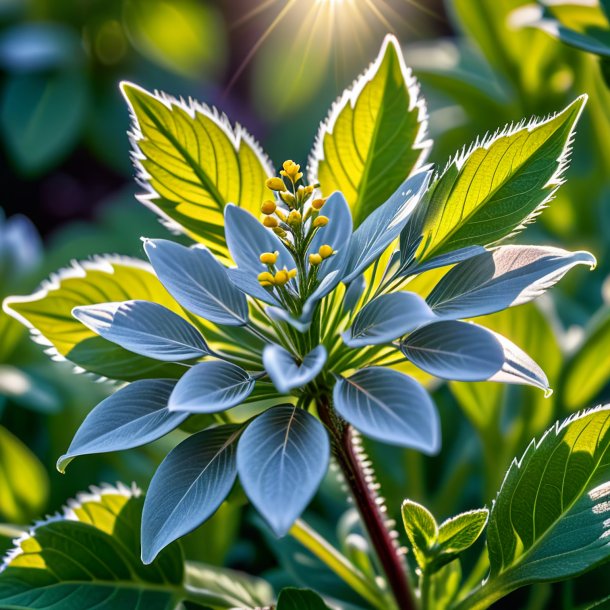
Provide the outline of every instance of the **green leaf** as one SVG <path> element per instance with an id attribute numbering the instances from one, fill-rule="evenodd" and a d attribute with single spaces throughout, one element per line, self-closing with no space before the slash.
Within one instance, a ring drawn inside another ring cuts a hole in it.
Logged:
<path id="1" fill-rule="evenodd" d="M 423 164 L 432 142 L 426 140 L 427 116 L 424 100 L 419 96 L 419 85 L 405 64 L 398 41 L 392 36 L 387 36 L 378 57 L 368 70 L 346 91 L 333 108 L 328 119 L 321 125 L 311 158 L 309 176 L 312 183 L 319 181 L 325 194 L 329 194 L 336 190 L 341 191 L 352 208 L 355 226 L 359 225 L 370 213 L 387 200 L 409 175 Z"/>
<path id="2" fill-rule="evenodd" d="M 576 348 L 564 371 L 561 389 L 561 396 L 563 404 L 572 411 L 590 404 L 610 379 L 610 360 L 608 356 L 608 347 L 610 343 L 610 307 L 605 307 L 591 320 L 586 329 L 584 339 Z"/>
<path id="3" fill-rule="evenodd" d="M 202 564 L 197 562 L 186 562 L 185 582 L 187 586 L 202 590 L 221 596 L 233 606 L 245 609 L 258 608 L 272 605 L 274 598 L 272 587 L 265 580 L 235 570 Z"/>
<path id="4" fill-rule="evenodd" d="M 48 476 L 42 464 L 26 445 L 5 428 L 0 425 L 0 516 L 14 523 L 24 523 L 40 515 L 47 503 L 49 491 L 49 483 Z"/>
<path id="5" fill-rule="evenodd" d="M 274 196 L 265 186 L 266 179 L 275 173 L 273 168 L 256 143 L 240 125 L 231 127 L 226 117 L 215 110 L 192 101 L 188 104 L 163 94 L 152 94 L 133 84 L 122 82 L 121 89 L 131 109 L 133 121 L 131 136 L 135 153 L 134 160 L 140 179 L 148 188 L 148 192 L 140 197 L 141 201 L 163 217 L 178 225 L 194 239 L 205 244 L 218 255 L 228 260 L 229 256 L 225 243 L 223 211 L 226 204 L 231 202 L 259 216 L 262 201 Z"/>
<path id="6" fill-rule="evenodd" d="M 451 561 L 430 576 L 430 589 L 428 593 L 429 607 L 435 610 L 445 610 L 450 607 L 458 592 L 461 583 L 462 575 L 461 565 L 459 561 Z"/>
<path id="7" fill-rule="evenodd" d="M 421 206 L 422 213 L 412 222 L 419 222 L 423 239 L 417 257 L 419 262 L 447 252 L 473 245 L 491 245 L 520 231 L 542 211 L 562 182 L 562 175 L 567 166 L 574 129 L 587 98 L 584 94 L 558 114 L 546 120 L 506 128 L 498 134 L 477 142 L 466 152 L 454 158 L 430 188 Z"/>
<path id="8" fill-rule="evenodd" d="M 422 505 L 410 500 L 405 500 L 401 508 L 404 526 L 418 564 L 423 568 L 428 564 L 431 555 L 436 544 L 439 532 L 437 523 L 433 515 Z"/>
<path id="9" fill-rule="evenodd" d="M 86 116 L 88 97 L 87 85 L 84 75 L 80 70 L 71 69 L 52 73 L 23 73 L 10 76 L 6 83 L 0 104 L 0 125 L 11 157 L 19 169 L 25 174 L 37 174 L 60 162 L 75 143 Z"/>
<path id="10" fill-rule="evenodd" d="M 30 328 L 36 341 L 47 347 L 52 355 L 67 359 L 83 369 L 102 376 L 129 381 L 144 377 L 177 377 L 185 371 L 176 364 L 164 364 L 152 359 L 136 355 L 100 337 L 72 316 L 73 307 L 129 299 L 139 299 L 157 302 L 184 316 L 184 312 L 169 295 L 147 264 L 135 259 L 106 257 L 77 264 L 61 271 L 44 284 L 40 290 L 29 296 L 7 298 L 3 306 L 5 311 Z"/>
<path id="11" fill-rule="evenodd" d="M 438 537 L 438 544 L 443 554 L 452 555 L 456 555 L 462 552 L 474 544 L 484 530 L 488 520 L 489 513 L 488 509 L 484 508 L 462 513 L 445 521 L 439 526 Z"/>
<path id="12" fill-rule="evenodd" d="M 578 575 L 607 560 L 610 556 L 608 537 L 610 522 L 608 518 L 610 487 L 609 456 L 610 448 L 610 406 L 607 405 L 575 416 L 555 425 L 538 442 L 532 441 L 522 457 L 511 465 L 491 510 L 487 534 L 491 574 L 479 595 L 489 591 L 504 594 L 524 585 L 536 582 L 554 581 Z"/>
<path id="13" fill-rule="evenodd" d="M 139 560 L 139 517 L 141 513 L 142 501 L 137 490 L 121 486 L 116 488 L 93 489 L 91 494 L 82 495 L 65 510 L 63 515 L 51 519 L 38 525 L 16 542 L 16 546 L 7 557 L 0 575 L 0 605 L 14 610 L 68 607 L 72 610 L 84 610 L 95 607 L 99 610 L 144 607 L 148 610 L 172 610 L 180 599 L 183 575 L 183 560 L 180 547 L 176 545 L 168 549 L 152 566 L 143 566 Z"/>
<path id="14" fill-rule="evenodd" d="M 324 601 L 318 594 L 311 590 L 306 589 L 286 588 L 280 592 L 277 605 L 277 610 L 330 610 Z"/>

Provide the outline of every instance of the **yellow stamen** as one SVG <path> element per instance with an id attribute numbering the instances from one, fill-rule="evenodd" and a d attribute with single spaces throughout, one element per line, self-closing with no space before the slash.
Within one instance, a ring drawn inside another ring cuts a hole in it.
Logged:
<path id="1" fill-rule="evenodd" d="M 266 216 L 263 220 L 262 222 L 265 227 L 269 228 L 273 228 L 278 227 L 279 223 L 277 219 L 274 217 L 270 216 Z"/>
<path id="2" fill-rule="evenodd" d="M 318 254 L 309 254 L 309 261 L 310 265 L 314 266 L 318 266 L 323 261 L 322 257 Z"/>
<path id="3" fill-rule="evenodd" d="M 325 244 L 320 247 L 318 252 L 322 259 L 326 259 L 333 255 L 334 251 L 332 247 L 327 244 Z"/>
<path id="4" fill-rule="evenodd" d="M 268 215 L 274 213 L 277 207 L 275 202 L 271 200 L 267 200 L 262 203 L 261 208 L 261 212 Z"/>
<path id="5" fill-rule="evenodd" d="M 279 251 L 272 252 L 274 253 L 268 252 L 262 253 L 260 256 L 260 262 L 263 264 L 270 265 L 274 265 L 277 261 L 279 255 Z"/>
<path id="6" fill-rule="evenodd" d="M 268 189 L 275 191 L 284 191 L 286 188 L 286 186 L 281 178 L 277 177 L 273 177 L 266 180 L 265 184 Z"/>
<path id="7" fill-rule="evenodd" d="M 313 222 L 313 226 L 314 228 L 323 227 L 327 225 L 329 221 L 328 217 L 324 216 L 318 216 Z"/>

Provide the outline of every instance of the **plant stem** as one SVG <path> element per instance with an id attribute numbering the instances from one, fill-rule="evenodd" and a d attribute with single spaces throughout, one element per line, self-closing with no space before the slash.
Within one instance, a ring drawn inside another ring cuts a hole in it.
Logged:
<path id="1" fill-rule="evenodd" d="M 409 583 L 405 564 L 386 524 L 384 515 L 377 501 L 377 495 L 369 485 L 368 476 L 355 448 L 352 428 L 338 417 L 334 412 L 327 397 L 321 396 L 317 403 L 319 416 L 330 432 L 334 456 L 350 489 L 360 515 L 384 572 L 389 586 L 400 610 L 413 610 L 417 608 Z"/>

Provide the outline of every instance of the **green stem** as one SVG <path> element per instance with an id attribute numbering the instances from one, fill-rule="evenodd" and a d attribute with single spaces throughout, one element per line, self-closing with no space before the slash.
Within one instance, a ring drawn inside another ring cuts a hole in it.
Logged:
<path id="1" fill-rule="evenodd" d="M 433 606 L 430 605 L 431 601 L 431 595 L 432 575 L 428 569 L 423 569 L 421 573 L 420 580 L 420 596 L 421 610 L 434 610 Z"/>
<path id="2" fill-rule="evenodd" d="M 308 525 L 301 520 L 297 520 L 290 530 L 290 535 L 298 541 L 328 567 L 357 593 L 379 610 L 387 610 L 387 605 L 383 598 L 383 594 L 376 585 L 372 582 L 341 553 L 331 545 Z"/>

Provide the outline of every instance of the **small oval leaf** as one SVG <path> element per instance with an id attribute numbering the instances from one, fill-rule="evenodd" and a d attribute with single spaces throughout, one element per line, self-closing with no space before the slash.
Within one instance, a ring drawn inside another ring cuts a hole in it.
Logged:
<path id="1" fill-rule="evenodd" d="M 442 321 L 430 324 L 415 331 L 401 342 L 401 351 L 417 366 L 431 374 L 444 379 L 463 381 L 478 381 L 487 380 L 501 369 L 505 361 L 503 349 L 494 334 L 479 326 L 467 322 L 449 321 Z"/>
<path id="2" fill-rule="evenodd" d="M 163 361 L 178 361 L 198 358 L 209 354 L 208 346 L 199 331 L 183 318 L 161 305 L 147 301 L 126 301 L 78 307 L 73 309 L 74 317 L 102 337 L 132 352 Z"/>
<path id="3" fill-rule="evenodd" d="M 266 346 L 263 352 L 263 363 L 266 370 L 278 391 L 282 393 L 288 393 L 293 389 L 305 385 L 314 379 L 321 371 L 328 356 L 324 345 L 319 345 L 306 355 L 302 363 L 298 364 L 292 354 L 279 345 L 271 344 Z"/>
<path id="4" fill-rule="evenodd" d="M 310 502 L 326 472 L 330 456 L 330 445 L 326 431 L 320 422 L 305 410 L 289 405 L 282 405 L 268 410 L 254 420 L 247 428 L 239 442 L 237 453 L 237 465 L 241 482 L 247 495 L 269 524 L 277 536 L 284 536 Z"/>
<path id="5" fill-rule="evenodd" d="M 191 368 L 178 382 L 169 399 L 168 408 L 172 411 L 184 411 L 192 413 L 213 413 L 225 410 L 238 405 L 248 397 L 254 388 L 255 381 L 247 372 L 237 365 L 225 361 L 215 360 L 200 363 Z"/>
<path id="6" fill-rule="evenodd" d="M 236 443 L 241 427 L 233 425 L 227 425 L 205 430 L 192 435 L 172 450 L 163 461 L 152 478 L 145 500 L 142 517 L 142 561 L 146 564 L 151 563 L 162 549 L 178 538 L 188 533 L 203 523 L 217 510 L 232 488 L 236 477 L 236 467 L 235 463 Z"/>
<path id="7" fill-rule="evenodd" d="M 348 378 L 340 378 L 335 385 L 333 392 L 334 407 L 344 419 L 367 436 L 388 443 L 420 450 L 428 454 L 435 454 L 440 448 L 440 424 L 435 405 L 426 390 L 412 378 L 397 371 L 380 367 L 370 367 L 361 370 Z"/>

